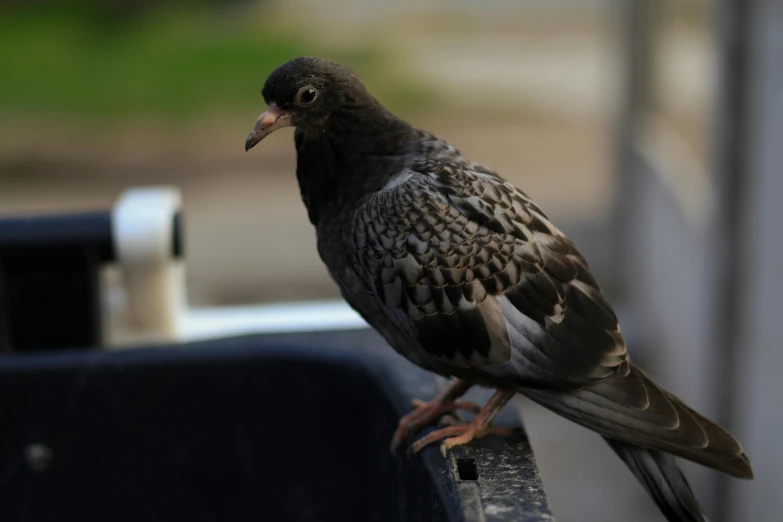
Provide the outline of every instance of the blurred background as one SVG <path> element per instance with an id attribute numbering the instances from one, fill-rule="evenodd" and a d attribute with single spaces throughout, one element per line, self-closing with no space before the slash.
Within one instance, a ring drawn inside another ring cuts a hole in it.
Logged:
<path id="1" fill-rule="evenodd" d="M 117 4 L 84 0 L 2 2 L 0 17 L 0 214 L 13 215 L 109 208 L 123 188 L 141 185 L 173 184 L 183 190 L 190 304 L 221 305 L 338 298 L 339 294 L 317 256 L 313 232 L 298 194 L 291 130 L 275 133 L 251 153 L 243 152 L 244 138 L 265 106 L 259 92 L 267 75 L 278 65 L 301 54 L 332 58 L 353 67 L 383 103 L 408 121 L 453 142 L 468 158 L 492 167 L 528 193 L 581 248 L 616 307 L 636 361 L 693 406 L 730 427 L 746 445 L 759 477 L 753 484 L 727 480 L 694 465 L 686 468 L 712 520 L 771 520 L 783 466 L 775 441 L 781 418 L 783 363 L 770 333 L 781 310 L 781 234 L 772 225 L 783 221 L 771 195 L 783 195 L 773 129 L 783 130 L 781 66 L 783 11 L 775 0 L 481 0 L 328 0 L 136 1 Z M 521 405 L 555 514 L 563 521 L 661 520 L 659 513 L 638 484 L 598 437 L 525 403 Z"/>

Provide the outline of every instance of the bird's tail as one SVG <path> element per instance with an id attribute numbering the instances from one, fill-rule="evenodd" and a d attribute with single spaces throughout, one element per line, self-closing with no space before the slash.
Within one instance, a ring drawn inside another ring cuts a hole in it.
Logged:
<path id="1" fill-rule="evenodd" d="M 677 465 L 673 456 L 658 450 L 644 448 L 636 445 L 604 437 L 608 444 L 626 464 L 651 496 L 669 522 L 706 522 L 706 518 L 702 512 L 685 477 Z"/>
<path id="2" fill-rule="evenodd" d="M 639 369 L 625 362 L 614 375 L 602 381 L 574 391 L 557 391 L 525 388 L 520 391 L 537 402 L 563 416 L 599 433 L 608 439 L 636 446 L 670 453 L 740 478 L 751 479 L 753 475 L 749 460 L 734 437 L 725 430 L 688 407 L 676 397 L 656 385 Z M 637 450 L 634 455 L 641 457 Z"/>

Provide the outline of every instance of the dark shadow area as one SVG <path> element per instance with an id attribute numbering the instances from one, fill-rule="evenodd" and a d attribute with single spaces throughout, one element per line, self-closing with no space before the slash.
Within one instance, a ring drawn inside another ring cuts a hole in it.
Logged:
<path id="1" fill-rule="evenodd" d="M 382 371 L 376 371 L 371 357 L 267 346 L 258 337 L 208 343 L 186 350 L 177 347 L 110 353 L 77 353 L 0 357 L 0 410 L 2 414 L 0 465 L 0 503 L 3 520 L 160 521 L 268 520 L 273 521 L 413 521 L 448 520 L 432 477 L 420 460 L 392 457 L 387 447 L 398 417 Z"/>

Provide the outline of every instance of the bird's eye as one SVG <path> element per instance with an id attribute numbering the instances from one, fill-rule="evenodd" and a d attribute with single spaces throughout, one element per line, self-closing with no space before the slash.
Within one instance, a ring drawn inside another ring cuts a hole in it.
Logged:
<path id="1" fill-rule="evenodd" d="M 299 105 L 308 105 L 314 102 L 318 95 L 318 91 L 314 88 L 310 86 L 308 86 L 301 89 L 298 94 L 297 98 Z"/>

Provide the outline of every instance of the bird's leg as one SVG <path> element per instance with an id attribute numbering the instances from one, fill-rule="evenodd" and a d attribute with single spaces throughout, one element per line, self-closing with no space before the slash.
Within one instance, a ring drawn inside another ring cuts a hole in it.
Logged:
<path id="1" fill-rule="evenodd" d="M 476 403 L 456 400 L 463 395 L 473 386 L 472 382 L 461 379 L 456 379 L 450 383 L 448 387 L 430 401 L 426 402 L 417 399 L 412 402 L 415 409 L 400 419 L 391 443 L 391 450 L 394 454 L 408 436 L 433 423 L 445 414 L 458 410 L 463 410 L 478 413 L 481 409 Z"/>
<path id="2" fill-rule="evenodd" d="M 513 433 L 511 429 L 491 426 L 491 421 L 509 400 L 517 393 L 513 390 L 498 390 L 489 400 L 471 423 L 461 423 L 448 426 L 432 432 L 417 440 L 411 447 L 412 453 L 417 453 L 426 446 L 434 442 L 445 439 L 441 446 L 441 452 L 445 455 L 448 450 L 456 446 L 466 444 L 473 440 L 478 439 L 490 434 L 495 434 L 507 437 Z"/>

